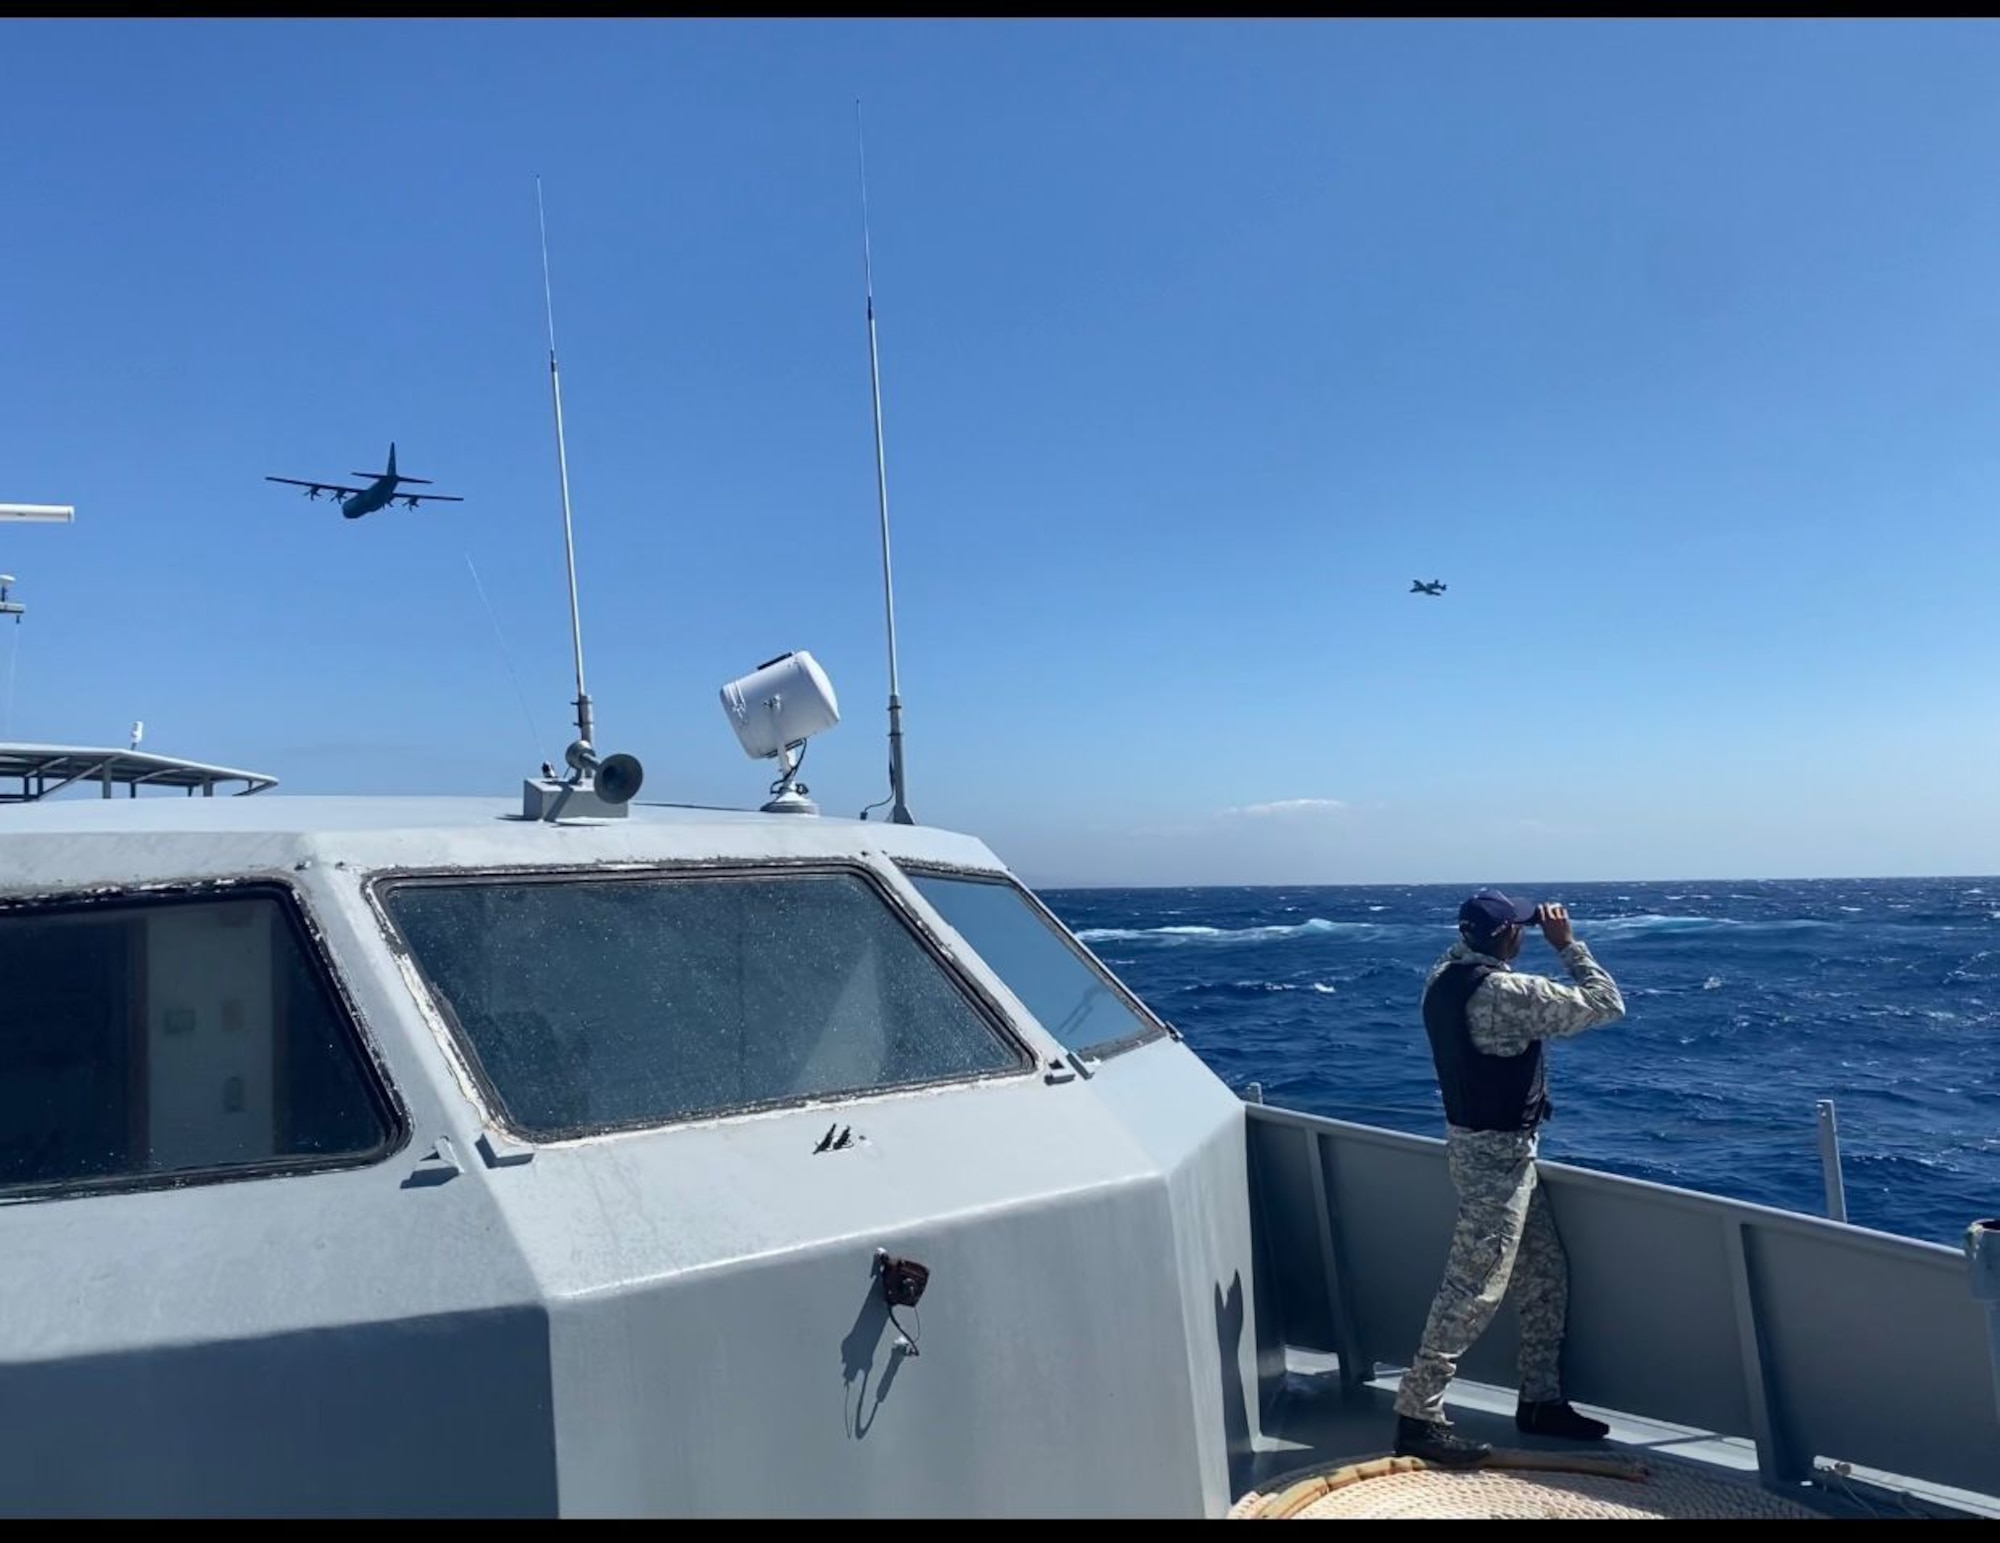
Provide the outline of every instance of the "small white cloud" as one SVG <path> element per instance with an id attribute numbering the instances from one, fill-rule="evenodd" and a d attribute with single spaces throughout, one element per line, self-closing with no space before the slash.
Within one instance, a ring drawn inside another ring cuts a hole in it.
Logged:
<path id="1" fill-rule="evenodd" d="M 1538 836 L 1575 838 L 1589 835 L 1588 830 L 1564 824 L 1555 824 L 1535 818 L 1520 818 L 1515 823 L 1515 828 L 1527 835 Z"/>
<path id="2" fill-rule="evenodd" d="M 1225 817 L 1251 817 L 1256 818 L 1297 816 L 1333 813 L 1346 810 L 1347 806 L 1342 800 L 1323 798 L 1295 798 L 1232 808 L 1220 812 Z"/>

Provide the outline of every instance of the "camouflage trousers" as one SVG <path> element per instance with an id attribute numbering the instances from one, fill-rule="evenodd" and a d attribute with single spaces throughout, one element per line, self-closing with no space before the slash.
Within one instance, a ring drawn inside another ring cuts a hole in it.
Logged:
<path id="1" fill-rule="evenodd" d="M 1523 1400 L 1541 1401 L 1561 1398 L 1559 1367 L 1568 1300 L 1568 1261 L 1535 1169 L 1536 1135 L 1517 1132 L 1477 1132 L 1452 1129 L 1447 1134 L 1448 1166 L 1460 1202 L 1444 1276 L 1429 1313 L 1418 1354 L 1402 1380 L 1395 1405 L 1398 1414 L 1431 1421 L 1444 1418 L 1443 1395 L 1464 1356 L 1490 1324 L 1511 1287 L 1519 1323 L 1519 1386 Z"/>

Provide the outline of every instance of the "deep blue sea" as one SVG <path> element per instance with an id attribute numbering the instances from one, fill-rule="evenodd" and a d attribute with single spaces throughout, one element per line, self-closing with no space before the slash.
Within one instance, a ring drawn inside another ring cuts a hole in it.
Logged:
<path id="1" fill-rule="evenodd" d="M 1835 1101 L 1850 1222 L 1959 1247 L 1968 1221 L 2000 1214 L 2000 879 L 1502 886 L 1513 895 L 1568 904 L 1578 933 L 1621 986 L 1627 1017 L 1553 1047 L 1545 1158 L 1825 1215 L 1815 1101 Z M 1043 899 L 1236 1090 L 1259 1081 L 1270 1104 L 1417 1133 L 1442 1136 L 1443 1122 L 1418 1006 L 1426 969 L 1453 940 L 1462 887 L 1047 890 Z M 1551 949 L 1531 932 L 1515 968 L 1568 977 Z"/>

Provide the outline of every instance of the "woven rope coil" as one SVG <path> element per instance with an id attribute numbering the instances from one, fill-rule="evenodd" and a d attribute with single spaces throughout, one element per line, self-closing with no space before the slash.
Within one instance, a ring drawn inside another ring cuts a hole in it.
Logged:
<path id="1" fill-rule="evenodd" d="M 1496 1450 L 1484 1465 L 1474 1470 L 1440 1470 L 1414 1458 L 1388 1457 L 1281 1480 L 1269 1490 L 1247 1493 L 1228 1513 L 1229 1519 L 1651 1519 L 1818 1518 L 1818 1513 L 1749 1484 L 1711 1476 L 1678 1464 L 1654 1466 L 1631 1459 Z"/>

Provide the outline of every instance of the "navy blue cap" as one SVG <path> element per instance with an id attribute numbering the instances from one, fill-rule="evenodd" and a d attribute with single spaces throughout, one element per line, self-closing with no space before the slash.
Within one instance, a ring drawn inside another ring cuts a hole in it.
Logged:
<path id="1" fill-rule="evenodd" d="M 1491 938 L 1509 925 L 1523 924 L 1533 920 L 1539 907 L 1534 903 L 1514 900 L 1496 891 L 1483 891 L 1467 899 L 1459 910 L 1459 922 L 1462 927 L 1480 938 Z"/>

